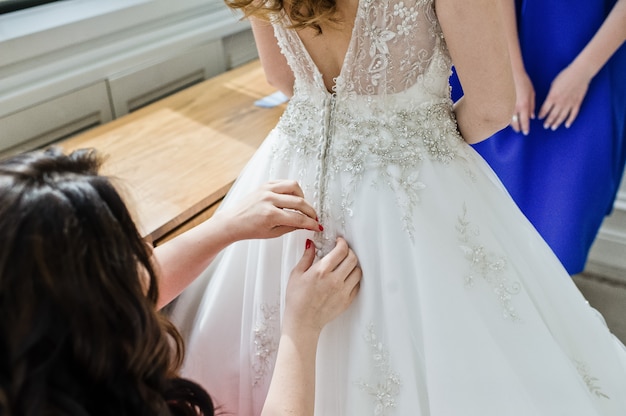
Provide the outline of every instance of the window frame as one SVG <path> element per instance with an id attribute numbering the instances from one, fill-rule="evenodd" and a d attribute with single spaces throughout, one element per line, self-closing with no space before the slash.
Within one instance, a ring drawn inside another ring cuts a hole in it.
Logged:
<path id="1" fill-rule="evenodd" d="M 151 60 L 158 60 L 172 51 L 185 50 L 229 35 L 245 29 L 250 24 L 241 21 L 239 16 L 226 7 L 222 0 L 91 0 L 63 0 L 56 2 L 0 16 L 0 118 L 4 117 L 37 104 L 102 80 L 113 74 L 122 72 Z"/>
<path id="2" fill-rule="evenodd" d="M 11 13 L 17 11 L 39 6 L 45 4 L 55 2 L 60 0 L 4 0 L 0 2 L 0 14 Z"/>
<path id="3" fill-rule="evenodd" d="M 51 52 L 106 37 L 123 30 L 148 24 L 153 21 L 181 18 L 181 14 L 191 13 L 198 8 L 206 9 L 211 4 L 217 11 L 222 4 L 220 0 L 112 0 L 105 1 L 97 0 L 63 0 L 31 8 L 0 15 L 0 57 L 0 68 L 15 64 L 22 61 L 44 55 Z"/>

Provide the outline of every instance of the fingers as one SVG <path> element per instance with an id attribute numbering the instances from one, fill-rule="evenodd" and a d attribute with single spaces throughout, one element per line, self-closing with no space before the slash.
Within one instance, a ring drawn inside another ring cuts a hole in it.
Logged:
<path id="1" fill-rule="evenodd" d="M 519 116 L 516 112 L 516 114 L 513 114 L 510 125 L 512 125 L 511 126 L 515 132 L 519 133 L 521 129 L 520 124 Z"/>
<path id="2" fill-rule="evenodd" d="M 320 260 L 316 266 L 322 275 L 332 274 L 336 276 L 343 276 L 343 281 L 349 278 L 351 273 L 358 267 L 358 260 L 355 253 L 350 249 L 345 239 L 338 237 L 336 246 Z"/>
<path id="3" fill-rule="evenodd" d="M 530 119 L 535 117 L 526 110 L 520 110 L 520 112 L 513 115 L 512 117 L 511 124 L 510 124 L 514 131 L 519 133 L 520 132 L 525 135 L 529 135 L 530 123 Z"/>
<path id="4" fill-rule="evenodd" d="M 317 214 L 315 210 L 304 198 L 303 192 L 299 185 L 296 181 L 288 180 L 280 180 L 266 183 L 262 188 L 265 192 L 262 198 L 262 200 L 279 209 L 270 211 L 272 218 L 273 226 L 281 229 L 276 232 L 288 232 L 297 229 L 305 229 L 313 231 L 323 231 L 323 227 L 319 224 Z"/>
<path id="5" fill-rule="evenodd" d="M 570 67 L 568 67 L 559 74 L 553 81 L 547 96 L 541 108 L 539 118 L 544 120 L 543 125 L 545 129 L 555 130 L 563 124 L 568 128 L 570 127 L 577 117 L 588 88 L 589 79 L 581 75 Z"/>
<path id="6" fill-rule="evenodd" d="M 317 221 L 317 215 L 315 209 L 302 197 L 289 194 L 283 194 L 271 192 L 265 198 L 278 208 L 297 211 L 311 219 Z"/>
<path id="7" fill-rule="evenodd" d="M 349 248 L 347 243 L 344 238 L 339 237 L 337 240 L 336 246 L 327 254 L 320 260 L 320 264 L 323 269 L 329 271 L 327 272 L 335 271 L 338 267 L 346 258 L 349 254 L 351 250 Z"/>
<path id="8" fill-rule="evenodd" d="M 515 78 L 516 97 L 517 95 L 515 111 L 512 117 L 510 124 L 514 131 L 523 133 L 525 135 L 529 135 L 530 124 L 530 120 L 535 118 L 535 92 L 532 82 L 525 72 Z"/>
<path id="9" fill-rule="evenodd" d="M 293 271 L 298 274 L 302 274 L 311 267 L 314 261 L 315 257 L 315 246 L 311 240 L 307 239 L 305 245 L 305 249 L 303 255 L 300 260 L 294 268 Z"/>
<path id="10" fill-rule="evenodd" d="M 546 99 L 542 106 L 539 114 L 539 118 L 544 120 L 543 125 L 544 129 L 552 128 L 553 131 L 555 128 L 553 124 L 558 117 L 560 110 L 555 107 L 554 103 Z"/>
<path id="11" fill-rule="evenodd" d="M 569 129 L 576 118 L 579 112 L 579 107 L 576 107 L 571 110 L 567 119 L 565 122 L 565 127 Z"/>
<path id="12" fill-rule="evenodd" d="M 529 135 L 530 124 L 530 120 L 535 118 L 534 111 L 534 98 L 531 99 L 523 100 L 516 106 L 516 111 L 513 115 L 510 124 L 514 131 L 523 133 L 525 135 Z"/>
<path id="13" fill-rule="evenodd" d="M 340 246 L 337 252 L 341 254 L 346 253 L 345 257 L 341 260 L 332 273 L 332 275 L 335 279 L 339 280 L 337 288 L 343 295 L 345 303 L 344 308 L 351 304 L 360 289 L 360 283 L 362 276 L 362 271 L 358 264 L 358 260 L 355 254 L 348 246 L 344 239 L 338 237 L 337 246 Z"/>
<path id="14" fill-rule="evenodd" d="M 285 312 L 283 323 L 283 331 L 305 331 L 309 328 L 318 331 L 348 308 L 359 291 L 362 271 L 357 264 L 356 257 L 345 241 L 340 238 L 337 242 L 337 246 L 327 255 L 318 261 L 314 262 L 315 252 L 314 246 L 311 240 L 307 240 L 304 254 L 292 272 L 287 287 Z"/>
<path id="15" fill-rule="evenodd" d="M 343 279 L 343 287 L 345 287 L 355 295 L 358 290 L 358 286 L 361 278 L 362 272 L 358 264 L 358 259 L 356 255 L 349 247 L 346 241 L 340 237 L 337 241 L 336 247 L 320 261 L 321 263 L 326 262 L 325 266 L 326 270 L 332 270 L 332 274 L 337 278 Z"/>
<path id="16" fill-rule="evenodd" d="M 575 107 L 571 109 L 566 109 L 558 107 L 556 105 L 546 101 L 541 108 L 538 117 L 540 119 L 544 119 L 543 125 L 544 129 L 550 129 L 554 131 L 564 123 L 565 127 L 569 128 L 577 116 L 579 108 Z M 529 135 L 530 124 L 530 120 L 535 117 L 524 111 L 520 111 L 520 112 L 512 116 L 511 127 L 517 132 L 521 132 L 525 135 Z"/>
<path id="17" fill-rule="evenodd" d="M 575 105 L 570 108 L 558 108 L 554 105 L 545 104 L 547 109 L 540 114 L 540 118 L 545 118 L 543 126 L 546 129 L 555 130 L 563 124 L 567 128 L 571 127 L 578 115 L 580 107 Z"/>
<path id="18" fill-rule="evenodd" d="M 297 181 L 291 180 L 274 180 L 269 182 L 265 184 L 265 188 L 273 192 L 281 194 L 288 194 L 304 198 L 304 194 L 302 190 Z"/>
<path id="19" fill-rule="evenodd" d="M 275 223 L 274 230 L 277 236 L 293 231 L 302 229 L 316 232 L 322 231 L 323 227 L 317 221 L 312 219 L 297 212 L 284 210 L 277 213 Z"/>
<path id="20" fill-rule="evenodd" d="M 316 220 L 302 214 L 301 212 L 287 209 L 282 209 L 272 205 L 267 215 L 267 223 L 271 231 L 272 236 L 276 237 L 298 229 L 303 229 L 315 232 L 323 231 L 323 226 Z"/>
<path id="21" fill-rule="evenodd" d="M 348 276 L 358 265 L 358 260 L 355 253 L 349 248 L 347 254 L 334 270 L 337 274 Z"/>
<path id="22" fill-rule="evenodd" d="M 559 107 L 547 101 L 542 107 L 539 117 L 540 119 L 544 119 L 543 127 L 546 129 L 556 130 L 565 120 L 570 118 L 571 110 Z"/>
<path id="23" fill-rule="evenodd" d="M 362 276 L 362 272 L 361 268 L 357 264 L 350 272 L 344 281 L 345 287 L 350 291 L 349 295 L 350 303 L 358 292 L 360 288 L 360 283 Z"/>

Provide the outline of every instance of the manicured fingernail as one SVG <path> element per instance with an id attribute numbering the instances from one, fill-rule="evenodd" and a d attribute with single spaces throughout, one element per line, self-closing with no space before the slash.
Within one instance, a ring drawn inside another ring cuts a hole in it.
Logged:
<path id="1" fill-rule="evenodd" d="M 307 250 L 311 247 L 312 243 L 313 242 L 309 239 L 306 240 L 305 249 Z"/>
<path id="2" fill-rule="evenodd" d="M 319 225 L 319 231 L 324 231 L 324 227 L 320 224 Z"/>

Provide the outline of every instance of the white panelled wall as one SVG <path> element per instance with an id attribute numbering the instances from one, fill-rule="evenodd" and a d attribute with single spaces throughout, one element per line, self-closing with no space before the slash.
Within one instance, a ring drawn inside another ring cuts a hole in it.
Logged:
<path id="1" fill-rule="evenodd" d="M 190 85 L 208 78 L 256 57 L 256 49 L 247 23 L 243 22 L 219 0 L 66 0 L 0 16 L 0 153 L 8 154 L 50 143 L 120 116 Z"/>
<path id="2" fill-rule="evenodd" d="M 626 285 L 626 175 L 622 180 L 621 187 L 616 199 L 613 211 L 610 216 L 606 218 L 597 237 L 590 254 L 586 270 L 594 274 L 611 278 L 617 280 Z"/>
<path id="3" fill-rule="evenodd" d="M 245 62 L 256 57 L 256 49 L 247 23 L 241 21 L 218 0 L 67 0 L 0 16 L 0 156 L 47 144 L 118 117 L 157 99 Z M 604 223 L 589 258 L 588 271 L 626 283 L 626 181 L 623 182 L 613 213 Z"/>

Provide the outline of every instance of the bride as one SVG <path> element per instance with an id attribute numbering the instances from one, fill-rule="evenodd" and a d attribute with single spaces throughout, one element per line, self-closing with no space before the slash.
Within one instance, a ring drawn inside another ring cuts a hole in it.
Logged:
<path id="1" fill-rule="evenodd" d="M 345 314 L 324 329 L 318 350 L 315 414 L 328 416 L 349 415 L 474 416 L 501 415 L 626 415 L 626 351 L 605 326 L 600 315 L 588 305 L 552 252 L 512 201 L 493 172 L 468 144 L 481 141 L 508 124 L 515 103 L 512 78 L 498 0 L 228 0 L 231 7 L 241 9 L 251 18 L 259 52 L 268 80 L 292 97 L 284 114 L 242 173 L 221 207 L 226 207 L 266 181 L 282 178 L 297 180 L 320 217 L 321 232 L 297 231 L 276 239 L 243 241 L 228 248 L 176 303 L 172 317 L 188 335 L 188 353 L 183 374 L 200 382 L 228 414 L 259 415 L 273 368 L 284 303 L 285 284 L 307 238 L 312 238 L 320 254 L 328 253 L 339 235 L 347 240 L 359 258 L 363 276 L 359 296 Z M 453 105 L 447 80 L 453 62 L 466 95 Z"/>

